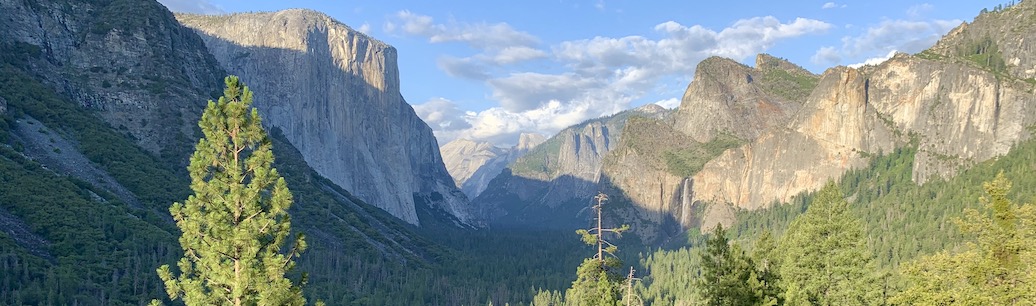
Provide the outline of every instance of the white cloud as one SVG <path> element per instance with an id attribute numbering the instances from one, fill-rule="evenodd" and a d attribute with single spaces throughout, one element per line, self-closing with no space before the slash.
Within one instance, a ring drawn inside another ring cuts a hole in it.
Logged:
<path id="1" fill-rule="evenodd" d="M 451 76 L 462 78 L 477 80 L 486 80 L 490 78 L 487 65 L 472 58 L 459 58 L 447 56 L 443 56 L 438 59 L 437 62 L 438 67 Z"/>
<path id="2" fill-rule="evenodd" d="M 531 60 L 543 58 L 547 56 L 547 53 L 542 50 L 532 48 L 525 46 L 512 46 L 501 49 L 492 55 L 492 62 L 502 65 L 511 64 Z"/>
<path id="3" fill-rule="evenodd" d="M 435 98 L 420 104 L 413 105 L 414 110 L 420 118 L 426 122 L 435 132 L 448 132 L 462 130 L 471 128 L 467 114 L 459 109 L 456 104 L 449 100 L 444 98 Z"/>
<path id="4" fill-rule="evenodd" d="M 846 65 L 849 67 L 854 68 L 859 68 L 866 65 L 877 65 L 882 63 L 890 59 L 896 55 L 899 51 L 893 50 L 883 57 L 877 57 L 868 59 L 860 63 Z"/>
<path id="5" fill-rule="evenodd" d="M 674 109 L 680 106 L 681 102 L 683 102 L 679 99 L 675 98 L 671 98 L 667 99 L 654 102 L 654 104 L 658 105 L 667 109 Z"/>
<path id="6" fill-rule="evenodd" d="M 843 44 L 839 50 L 834 47 L 823 47 L 812 57 L 815 64 L 840 64 L 842 60 L 858 60 L 875 57 L 895 51 L 910 53 L 920 52 L 932 46 L 947 32 L 963 22 L 959 20 L 937 20 L 923 21 L 901 20 L 885 20 L 877 25 L 867 28 L 863 34 L 853 37 L 848 36 L 842 38 Z"/>
<path id="7" fill-rule="evenodd" d="M 357 30 L 362 33 L 367 34 L 369 35 L 370 33 L 371 27 L 369 23 L 363 23 Z"/>
<path id="8" fill-rule="evenodd" d="M 834 2 L 827 2 L 822 5 L 821 9 L 828 9 L 841 8 L 845 8 L 848 6 L 845 4 L 837 4 Z"/>
<path id="9" fill-rule="evenodd" d="M 399 12 L 383 26 L 387 33 L 401 33 L 407 35 L 427 38 L 430 43 L 463 43 L 479 52 L 475 55 L 461 58 L 449 56 L 441 57 L 438 61 L 438 67 L 451 76 L 476 80 L 485 80 L 490 77 L 490 73 L 505 65 L 545 58 L 549 54 L 537 48 L 540 42 L 539 38 L 525 32 L 516 30 L 507 23 L 462 23 L 458 22 L 438 23 L 431 17 L 404 10 Z"/>
<path id="10" fill-rule="evenodd" d="M 836 64 L 841 62 L 841 57 L 838 50 L 834 47 L 826 46 L 821 48 L 811 57 L 811 61 L 815 64 L 820 65 L 829 65 Z"/>
<path id="11" fill-rule="evenodd" d="M 213 4 L 208 0 L 159 0 L 160 3 L 167 7 L 170 11 L 186 13 L 207 14 L 220 14 L 227 13 L 218 6 Z"/>
<path id="12" fill-rule="evenodd" d="M 389 33 L 398 30 L 407 35 L 426 37 L 432 43 L 458 42 L 467 44 L 473 48 L 481 50 L 501 50 L 506 48 L 519 46 L 532 47 L 539 43 L 539 39 L 531 34 L 516 30 L 506 23 L 463 23 L 451 22 L 446 24 L 436 23 L 431 16 L 416 14 L 405 10 L 397 13 L 394 19 L 402 25 L 392 21 L 387 22 L 385 28 Z"/>
<path id="13" fill-rule="evenodd" d="M 523 112 L 538 108 L 551 101 L 569 101 L 589 94 L 590 90 L 599 89 L 602 84 L 592 78 L 585 78 L 572 73 L 558 75 L 525 72 L 516 73 L 506 77 L 489 80 L 488 84 L 492 89 L 492 97 L 499 102 L 503 109 L 512 112 Z"/>

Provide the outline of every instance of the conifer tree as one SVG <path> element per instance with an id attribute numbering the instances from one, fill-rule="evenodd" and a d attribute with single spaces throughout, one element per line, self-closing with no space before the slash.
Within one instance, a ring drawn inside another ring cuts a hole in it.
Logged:
<path id="1" fill-rule="evenodd" d="M 605 233 L 612 233 L 619 235 L 630 228 L 627 224 L 617 228 L 604 228 L 602 218 L 604 201 L 608 200 L 606 194 L 600 193 L 594 198 L 598 203 L 593 207 L 596 212 L 596 226 L 590 229 L 581 229 L 576 231 L 587 245 L 596 245 L 597 252 L 595 256 L 586 259 L 577 269 L 577 277 L 572 286 L 566 293 L 566 305 L 581 306 L 601 306 L 618 305 L 621 299 L 621 284 L 624 279 L 620 274 L 618 270 L 622 263 L 614 254 L 617 250 L 617 246 L 603 238 Z"/>
<path id="2" fill-rule="evenodd" d="M 731 245 L 726 236 L 726 232 L 721 225 L 717 225 L 706 241 L 706 249 L 700 254 L 701 270 L 701 275 L 696 284 L 700 291 L 706 305 L 775 305 L 779 302 L 778 290 L 768 283 L 763 270 L 757 270 L 755 262 L 736 245 Z"/>
<path id="3" fill-rule="evenodd" d="M 956 252 L 943 251 L 920 259 L 905 266 L 903 273 L 912 284 L 890 300 L 896 304 L 911 305 L 1032 305 L 1036 300 L 1036 208 L 1032 204 L 1018 205 L 1009 200 L 1007 196 L 1012 184 L 1001 171 L 993 181 L 982 184 L 988 196 L 981 199 L 986 212 L 967 208 L 964 218 L 957 220 L 957 226 L 973 240 L 966 244 L 962 251 Z"/>
<path id="4" fill-rule="evenodd" d="M 822 189 L 804 214 L 794 220 L 782 238 L 779 249 L 784 252 L 780 272 L 785 291 L 786 305 L 873 305 L 882 304 L 881 291 L 876 278 L 867 272 L 874 269 L 870 253 L 867 249 L 862 223 L 849 213 L 847 202 L 836 185 L 831 181 Z"/>
<path id="5" fill-rule="evenodd" d="M 253 93 L 235 76 L 227 76 L 224 94 L 216 103 L 210 100 L 199 123 L 204 136 L 198 143 L 189 165 L 193 194 L 184 203 L 174 203 L 169 210 L 183 234 L 179 240 L 185 256 L 178 262 L 178 275 L 165 264 L 157 270 L 171 299 L 182 299 L 186 305 L 300 305 L 306 303 L 299 284 L 284 276 L 295 266 L 294 259 L 307 247 L 302 235 L 297 236 L 286 253 L 281 251 L 289 241 L 290 221 L 288 210 L 293 200 L 285 181 L 272 166 L 274 159 L 271 143 L 261 124 L 257 110 L 251 107 Z"/>

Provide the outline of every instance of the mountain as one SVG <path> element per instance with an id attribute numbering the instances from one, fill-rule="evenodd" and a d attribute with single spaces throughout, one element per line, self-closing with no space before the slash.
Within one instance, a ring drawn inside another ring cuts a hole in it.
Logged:
<path id="1" fill-rule="evenodd" d="M 666 236 L 686 229 L 732 223 L 738 209 L 754 210 L 790 200 L 793 196 L 815 189 L 853 169 L 864 167 L 875 156 L 909 146 L 916 147 L 911 180 L 917 184 L 950 178 L 963 169 L 1009 152 L 1014 144 L 1029 139 L 1036 119 L 1036 71 L 1027 34 L 1036 34 L 1036 24 L 1022 21 L 1036 9 L 1036 4 L 1025 2 L 1001 11 L 982 13 L 973 23 L 960 25 L 931 48 L 915 55 L 899 54 L 881 64 L 857 68 L 833 67 L 818 76 L 782 59 L 761 53 L 752 67 L 716 56 L 702 61 L 676 112 L 665 118 L 630 118 L 618 134 L 616 126 L 582 124 L 569 128 L 514 163 L 475 200 L 489 210 L 488 220 L 536 226 L 565 218 L 578 220 L 588 198 L 599 190 L 611 194 L 616 203 L 612 215 L 616 223 L 630 223 L 643 241 L 663 241 Z"/>
<path id="2" fill-rule="evenodd" d="M 1005 154 L 1016 144 L 1031 137 L 1030 129 L 1036 121 L 1036 87 L 1033 68 L 1032 43 L 1023 37 L 1036 32 L 1036 25 L 1012 21 L 1028 16 L 1036 4 L 1024 2 L 1006 10 L 981 14 L 973 23 L 960 25 L 931 48 L 916 55 L 899 54 L 879 65 L 857 69 L 842 67 L 829 69 L 800 111 L 786 128 L 770 131 L 752 143 L 725 153 L 693 177 L 695 198 L 706 201 L 723 202 L 750 209 L 764 207 L 775 201 L 786 201 L 799 192 L 813 190 L 850 169 L 861 167 L 872 155 L 910 144 L 918 146 L 912 173 L 913 182 L 920 184 L 936 179 L 946 179 L 974 164 Z"/>
<path id="3" fill-rule="evenodd" d="M 507 165 L 526 153 L 532 148 L 546 140 L 541 134 L 531 133 L 521 133 L 517 145 L 507 149 L 497 147 L 487 142 L 479 142 L 466 139 L 458 139 L 450 142 L 439 148 L 443 158 L 444 164 L 454 179 L 454 181 L 469 198 L 475 198 L 486 188 L 492 178 L 496 177 Z"/>
<path id="4" fill-rule="evenodd" d="M 445 168 L 432 130 L 421 120 L 401 96 L 395 49 L 315 11 L 295 9 L 269 13 L 236 14 L 219 16 L 177 15 L 178 21 L 195 30 L 223 68 L 239 77 L 253 89 L 257 97 L 255 104 L 268 126 L 281 129 L 289 142 L 301 152 L 307 163 L 323 176 L 362 199 L 411 224 L 421 224 L 416 205 L 423 203 L 464 225 L 476 224 L 476 217 L 465 195 L 458 189 Z"/>
<path id="5" fill-rule="evenodd" d="M 32 65 L 35 75 L 84 107 L 95 111 L 108 124 L 130 134 L 138 145 L 171 161 L 186 162 L 194 137 L 183 137 L 192 134 L 205 101 L 218 93 L 224 73 L 205 49 L 201 40 L 191 31 L 180 26 L 166 9 L 154 1 L 137 2 L 116 0 L 106 1 L 78 1 L 65 4 L 43 1 L 27 4 L 22 1 L 4 0 L 0 4 L 5 16 L 0 22 L 0 41 L 4 42 L 6 54 L 12 60 Z M 46 60 L 35 61 L 30 58 L 42 58 Z"/>
<path id="6" fill-rule="evenodd" d="M 175 239 L 180 235 L 168 212 L 171 203 L 188 198 L 190 182 L 184 167 L 200 134 L 196 124 L 206 101 L 219 96 L 226 71 L 194 30 L 184 27 L 159 2 L 138 0 L 34 1 L 0 0 L 0 125 L 0 261 L 1 305 L 138 305 L 168 296 L 154 269 L 163 264 L 174 264 L 183 254 Z M 273 143 L 276 167 L 286 180 L 296 202 L 291 209 L 292 230 L 306 234 L 309 248 L 298 261 L 298 272 L 308 273 L 307 297 L 335 304 L 400 305 L 423 299 L 428 304 L 469 304 L 486 301 L 487 290 L 460 289 L 436 281 L 470 279 L 467 275 L 445 276 L 458 253 L 416 232 L 418 228 L 370 204 L 320 174 L 288 139 L 285 127 L 267 126 Z M 414 148 L 395 148 L 391 155 L 411 149 L 426 149 L 423 159 L 406 161 L 404 166 L 425 168 L 414 181 L 441 182 L 454 190 L 443 166 L 425 163 L 438 157 L 438 148 L 429 131 L 404 104 L 396 91 L 397 100 L 376 100 L 377 96 L 357 95 L 370 117 L 364 118 L 371 128 L 383 128 L 369 121 L 393 121 L 414 128 L 400 133 Z M 411 194 L 424 231 L 450 231 L 458 239 L 467 239 L 468 228 L 456 228 L 458 219 L 436 205 L 435 192 Z M 383 79 L 394 78 L 395 63 L 385 58 Z M 483 269 L 478 258 L 465 261 L 466 266 Z M 299 86 L 299 95 L 314 90 Z M 257 100 L 263 83 L 257 79 Z M 276 115 L 264 112 L 267 122 Z M 393 145 L 389 142 L 366 145 Z M 347 79 L 365 83 L 367 79 Z M 360 129 L 354 133 L 374 133 Z M 528 288 L 528 282 L 515 287 Z"/>
<path id="7" fill-rule="evenodd" d="M 615 148 L 622 136 L 623 128 L 631 118 L 643 117 L 661 119 L 667 116 L 672 112 L 656 105 L 650 104 L 610 116 L 586 121 L 563 130 L 544 142 L 536 146 L 507 166 L 473 202 L 478 203 L 483 215 L 490 224 L 506 227 L 511 226 L 541 228 L 570 228 L 583 224 L 587 215 L 584 209 L 587 200 L 599 191 L 600 175 L 605 156 Z"/>
<path id="8" fill-rule="evenodd" d="M 802 68 L 784 60 L 765 54 L 759 54 L 756 59 L 756 64 L 754 68 L 743 65 L 733 60 L 717 57 L 711 57 L 704 60 L 697 66 L 694 78 L 686 90 L 675 118 L 675 129 L 689 135 L 697 141 L 703 143 L 714 139 L 717 134 L 725 133 L 740 139 L 753 139 L 771 127 L 784 125 L 791 116 L 798 111 L 802 101 L 816 85 L 818 77 Z"/>

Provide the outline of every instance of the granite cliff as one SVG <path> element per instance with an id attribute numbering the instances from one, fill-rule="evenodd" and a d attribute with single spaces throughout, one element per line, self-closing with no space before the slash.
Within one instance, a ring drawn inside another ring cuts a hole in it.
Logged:
<path id="1" fill-rule="evenodd" d="M 521 133 L 517 144 L 507 149 L 495 146 L 487 142 L 481 142 L 464 139 L 458 139 L 443 145 L 440 149 L 446 167 L 452 176 L 457 186 L 470 198 L 475 198 L 484 190 L 492 179 L 498 175 L 507 165 L 526 153 L 532 148 L 546 140 L 543 135 L 532 133 Z"/>
<path id="2" fill-rule="evenodd" d="M 318 173 L 367 202 L 381 208 L 411 224 L 420 224 L 416 204 L 427 203 L 432 210 L 457 219 L 460 224 L 475 224 L 475 216 L 465 195 L 458 189 L 445 168 L 432 130 L 420 119 L 400 95 L 395 49 L 348 27 L 321 13 L 305 10 L 287 10 L 269 13 L 236 14 L 223 16 L 177 15 L 180 22 L 196 31 L 222 67 L 230 73 L 238 75 L 257 93 L 256 105 L 269 127 L 278 128 Z"/>
<path id="3" fill-rule="evenodd" d="M 729 59 L 714 57 L 702 61 L 697 67 L 695 76 L 685 92 L 679 110 L 668 120 L 656 120 L 640 118 L 627 123 L 618 149 L 607 156 L 603 173 L 614 187 L 614 193 L 621 194 L 630 202 L 622 216 L 637 229 L 636 233 L 645 241 L 653 241 L 701 223 L 701 213 L 706 212 L 716 217 L 706 220 L 709 225 L 717 220 L 732 221 L 732 210 L 723 206 L 704 207 L 695 201 L 690 177 L 701 170 L 708 161 L 719 156 L 726 150 L 750 142 L 771 129 L 785 125 L 801 107 L 800 99 L 811 91 L 817 84 L 818 76 L 784 60 L 761 53 L 756 59 L 755 67 L 749 67 Z"/>
<path id="4" fill-rule="evenodd" d="M 815 189 L 849 169 L 861 166 L 872 156 L 905 145 L 917 145 L 913 174 L 914 181 L 920 184 L 932 179 L 953 177 L 961 169 L 1009 152 L 1013 144 L 1031 137 L 1029 129 L 1036 121 L 1036 103 L 1033 56 L 1027 37 L 1036 32 L 1034 23 L 1018 21 L 1036 12 L 1036 5 L 1025 2 L 999 12 L 983 13 L 970 24 L 964 23 L 949 33 L 932 48 L 915 55 L 900 54 L 881 64 L 857 69 L 837 67 L 825 72 L 819 85 L 786 128 L 773 130 L 751 143 L 726 153 L 710 163 L 692 179 L 695 199 L 728 203 L 748 209 L 764 207 L 776 201 L 786 201 L 796 193 Z"/>
<path id="5" fill-rule="evenodd" d="M 177 23 L 170 12 L 155 1 L 72 1 L 68 2 L 0 0 L 0 11 L 4 12 L 0 22 L 0 46 L 6 55 L 20 54 L 19 61 L 24 60 L 37 77 L 83 107 L 93 110 L 110 125 L 131 135 L 137 144 L 154 154 L 159 154 L 170 161 L 185 163 L 192 147 L 198 116 L 206 101 L 218 92 L 225 72 L 221 70 L 196 34 Z"/>

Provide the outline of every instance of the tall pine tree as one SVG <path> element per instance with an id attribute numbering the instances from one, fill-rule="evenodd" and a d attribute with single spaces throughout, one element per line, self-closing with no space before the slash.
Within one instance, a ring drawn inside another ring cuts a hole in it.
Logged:
<path id="1" fill-rule="evenodd" d="M 785 291 L 785 302 L 789 305 L 878 305 L 883 303 L 881 290 L 876 279 L 867 272 L 873 270 L 872 257 L 867 249 L 862 222 L 849 214 L 847 202 L 836 185 L 831 181 L 822 189 L 804 214 L 794 220 L 783 237 L 779 249 L 784 252 L 781 262 L 780 274 Z"/>
<path id="2" fill-rule="evenodd" d="M 590 229 L 583 229 L 577 230 L 577 234 L 581 235 L 583 241 L 589 245 L 597 246 L 597 254 L 591 258 L 587 258 L 577 269 L 577 278 L 573 283 L 571 288 L 566 291 L 565 304 L 577 306 L 600 306 L 617 305 L 621 300 L 622 281 L 624 280 L 618 269 L 622 266 L 622 262 L 613 254 L 617 251 L 617 246 L 606 240 L 604 234 L 610 232 L 619 235 L 630 228 L 627 224 L 617 228 L 604 228 L 602 219 L 604 202 L 608 199 L 605 194 L 600 193 L 594 198 L 598 203 L 593 207 L 596 212 L 596 226 Z"/>
<path id="3" fill-rule="evenodd" d="M 174 203 L 169 210 L 183 234 L 179 240 L 185 255 L 178 263 L 178 276 L 166 264 L 157 270 L 171 299 L 181 299 L 188 305 L 303 305 L 305 301 L 299 284 L 284 276 L 294 267 L 294 259 L 307 247 L 301 234 L 293 240 L 293 246 L 285 253 L 281 253 L 290 235 L 290 219 L 287 211 L 293 201 L 285 181 L 272 166 L 274 159 L 271 143 L 261 124 L 257 110 L 251 107 L 253 93 L 234 76 L 227 76 L 224 94 L 216 103 L 210 100 L 199 123 L 204 136 L 198 143 L 189 165 L 193 194 L 184 203 Z"/>

